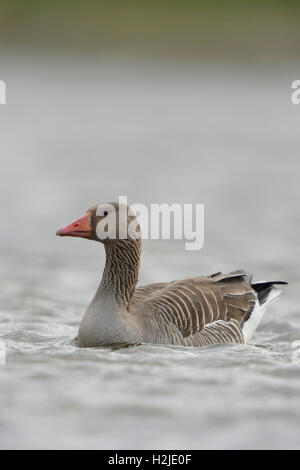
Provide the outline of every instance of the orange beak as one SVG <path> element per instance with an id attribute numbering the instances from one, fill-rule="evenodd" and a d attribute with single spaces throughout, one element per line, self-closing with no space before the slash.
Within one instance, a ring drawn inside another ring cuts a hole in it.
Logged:
<path id="1" fill-rule="evenodd" d="M 91 220 L 91 215 L 88 213 L 82 217 L 71 224 L 63 228 L 58 230 L 55 235 L 62 236 L 68 236 L 75 237 L 90 238 L 92 233 Z"/>

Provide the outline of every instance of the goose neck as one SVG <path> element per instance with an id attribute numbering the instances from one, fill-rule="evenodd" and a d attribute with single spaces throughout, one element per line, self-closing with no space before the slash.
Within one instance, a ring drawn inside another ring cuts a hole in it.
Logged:
<path id="1" fill-rule="evenodd" d="M 128 306 L 128 304 L 135 290 L 138 279 L 138 275 L 140 262 L 141 244 L 140 238 L 137 240 L 128 239 L 105 243 L 106 258 L 106 262 L 101 283 L 99 287 L 102 294 L 104 292 L 115 299 L 120 304 Z"/>

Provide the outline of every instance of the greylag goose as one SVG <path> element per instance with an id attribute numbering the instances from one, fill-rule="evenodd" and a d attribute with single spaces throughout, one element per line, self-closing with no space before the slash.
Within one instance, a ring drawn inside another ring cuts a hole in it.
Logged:
<path id="1" fill-rule="evenodd" d="M 84 216 L 66 227 L 57 231 L 57 235 L 62 236 L 80 237 L 103 242 L 106 253 L 106 262 L 101 282 L 95 295 L 82 318 L 78 334 L 78 344 L 82 347 L 92 347 L 105 345 L 149 343 L 156 344 L 168 344 L 201 347 L 221 343 L 246 343 L 250 340 L 262 317 L 268 304 L 278 299 L 281 291 L 275 285 L 287 283 L 282 281 L 252 283 L 252 276 L 244 270 L 238 270 L 225 275 L 220 272 L 206 277 L 196 277 L 170 282 L 155 283 L 137 288 L 141 249 L 141 237 L 137 220 L 126 206 L 126 226 L 135 221 L 139 237 L 120 237 L 120 223 L 116 224 L 115 236 L 98 239 L 97 223 L 108 224 L 113 215 L 117 221 L 121 204 L 115 203 L 101 203 L 89 209 Z"/>

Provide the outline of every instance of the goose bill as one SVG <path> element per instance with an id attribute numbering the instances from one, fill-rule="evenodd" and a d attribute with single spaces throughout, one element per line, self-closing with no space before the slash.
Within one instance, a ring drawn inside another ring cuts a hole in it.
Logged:
<path id="1" fill-rule="evenodd" d="M 91 215 L 88 213 L 82 217 L 71 224 L 63 228 L 59 229 L 56 233 L 56 235 L 61 236 L 68 236 L 75 237 L 90 238 L 92 233 L 91 220 Z"/>

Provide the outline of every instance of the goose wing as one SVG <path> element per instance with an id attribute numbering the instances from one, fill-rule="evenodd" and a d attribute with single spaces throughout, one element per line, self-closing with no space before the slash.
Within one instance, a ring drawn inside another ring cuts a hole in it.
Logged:
<path id="1" fill-rule="evenodd" d="M 156 322 L 158 326 L 170 329 L 174 334 L 174 329 L 184 339 L 195 335 L 219 320 L 226 322 L 236 320 L 241 327 L 249 317 L 254 308 L 257 297 L 250 283 L 252 278 L 247 272 L 240 270 L 227 274 L 217 273 L 209 277 L 196 277 L 169 283 L 162 283 L 141 287 L 136 290 L 135 299 L 136 303 L 143 303 L 143 314 L 149 318 L 152 324 Z"/>

